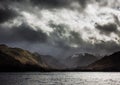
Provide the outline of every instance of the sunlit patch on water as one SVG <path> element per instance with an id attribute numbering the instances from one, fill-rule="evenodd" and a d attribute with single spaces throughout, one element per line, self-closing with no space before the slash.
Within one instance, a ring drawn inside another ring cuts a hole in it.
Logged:
<path id="1" fill-rule="evenodd" d="M 0 85 L 120 85 L 120 73 L 110 73 L 104 72 L 106 73 L 98 72 L 59 72 L 43 73 L 38 73 L 40 72 L 36 73 L 33 72 L 29 73 L 0 73 Z"/>

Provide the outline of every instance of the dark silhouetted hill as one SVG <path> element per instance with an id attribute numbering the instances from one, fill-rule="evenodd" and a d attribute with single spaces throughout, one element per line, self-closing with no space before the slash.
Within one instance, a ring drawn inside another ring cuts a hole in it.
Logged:
<path id="1" fill-rule="evenodd" d="M 103 58 L 91 64 L 87 67 L 88 70 L 93 71 L 120 71 L 120 52 L 116 52 L 116 53 L 111 54 L 113 55 L 103 57 Z"/>
<path id="2" fill-rule="evenodd" d="M 38 56 L 29 52 L 29 51 L 18 48 L 12 48 L 5 45 L 0 45 L 0 71 L 47 71 L 51 69 L 48 65 L 49 64 L 47 64 L 42 60 L 41 56 Z"/>

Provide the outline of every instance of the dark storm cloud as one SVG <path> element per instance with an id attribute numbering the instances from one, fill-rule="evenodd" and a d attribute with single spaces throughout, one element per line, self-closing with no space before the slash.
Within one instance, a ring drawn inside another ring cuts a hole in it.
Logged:
<path id="1" fill-rule="evenodd" d="M 80 45 L 83 44 L 84 41 L 83 40 L 81 37 L 80 33 L 79 32 L 71 31 L 70 34 L 69 38 L 70 42 L 72 42 Z"/>
<path id="2" fill-rule="evenodd" d="M 11 2 L 18 2 L 27 1 L 25 0 L 0 0 L 1 3 L 4 3 L 9 4 Z"/>
<path id="3" fill-rule="evenodd" d="M 77 2 L 78 3 L 83 7 L 87 6 L 86 5 L 87 0 L 30 0 L 35 6 L 39 5 L 41 7 L 45 7 L 50 8 L 48 7 L 53 8 L 69 8 L 70 7 L 72 3 Z"/>
<path id="4" fill-rule="evenodd" d="M 18 17 L 18 13 L 15 11 L 6 7 L 7 8 L 0 8 L 0 23 L 2 23 L 8 21 L 10 19 L 12 19 L 16 17 L 17 15 Z"/>
<path id="5" fill-rule="evenodd" d="M 54 41 L 58 47 L 68 49 L 72 48 L 73 46 L 70 45 L 73 44 L 82 45 L 84 41 L 83 40 L 81 37 L 81 36 L 79 32 L 76 32 L 68 29 L 70 28 L 66 25 L 64 24 L 59 24 L 57 25 L 50 22 L 49 26 L 53 28 L 55 30 L 50 34 L 51 36 L 54 40 Z M 68 35 L 70 36 L 65 36 Z"/>
<path id="6" fill-rule="evenodd" d="M 70 0 L 31 0 L 31 2 L 35 5 L 37 5 L 49 7 L 61 7 L 68 6 L 70 4 Z"/>
<path id="7" fill-rule="evenodd" d="M 37 7 L 39 7 L 39 9 L 44 9 L 42 8 L 49 9 L 55 9 L 53 8 L 57 9 L 64 8 L 72 9 L 76 9 L 76 8 L 80 10 L 83 10 L 86 6 L 88 3 L 87 4 L 88 0 L 0 0 L 0 6 L 7 7 L 5 6 L 14 8 L 18 7 L 22 8 L 23 6 L 23 10 L 24 9 L 27 9 L 27 6 L 32 7 L 30 8 L 34 7 L 32 8 Z M 76 6 L 75 4 L 73 5 L 71 4 L 76 3 L 78 4 Z M 26 8 L 25 7 L 26 5 Z"/>
<path id="8" fill-rule="evenodd" d="M 19 2 L 27 1 L 25 0 L 0 0 L 0 6 L 4 8 L 4 7 L 8 7 L 13 6 L 13 3 L 17 3 L 22 4 Z"/>
<path id="9" fill-rule="evenodd" d="M 25 3 L 30 3 L 28 4 L 32 3 L 37 6 L 37 5 L 49 7 L 67 7 L 71 5 L 69 4 L 76 2 L 80 4 L 80 5 L 84 7 L 87 3 L 89 1 L 87 0 L 0 0 L 0 4 L 1 3 L 4 5 L 9 5 L 15 2 L 16 3 L 24 2 Z"/>
<path id="10" fill-rule="evenodd" d="M 110 23 L 103 25 L 95 24 L 95 26 L 99 31 L 100 29 L 101 33 L 105 33 L 105 34 L 109 33 L 108 34 L 113 32 L 117 32 L 117 25 L 114 23 Z"/>
<path id="11" fill-rule="evenodd" d="M 87 3 L 87 0 L 78 0 L 79 4 L 83 7 L 85 7 Z"/>
<path id="12" fill-rule="evenodd" d="M 40 30 L 36 30 L 38 31 L 32 30 L 34 29 L 25 24 L 23 24 L 19 27 L 14 29 L 13 32 L 17 34 L 15 35 L 18 35 L 19 38 L 23 40 L 25 40 L 31 42 L 45 42 L 47 39 L 47 35 L 43 32 Z"/>
<path id="13" fill-rule="evenodd" d="M 65 30 L 67 29 L 67 26 L 63 24 L 59 24 L 57 25 L 51 22 L 50 21 L 49 26 L 53 28 L 55 30 L 51 33 L 50 34 L 50 35 L 53 40 L 55 46 L 62 48 L 69 48 L 69 45 L 67 41 L 68 41 L 67 37 L 63 36 L 69 31 Z M 65 43 L 65 41 L 66 41 L 66 42 Z"/>
<path id="14" fill-rule="evenodd" d="M 9 29 L 7 28 L 2 28 L 1 26 L 0 31 L 0 40 L 3 42 L 14 42 L 12 41 L 17 42 L 25 42 L 34 43 L 41 42 L 39 43 L 44 42 L 47 40 L 47 35 L 43 32 L 40 30 L 36 31 L 34 30 L 29 26 L 25 24 L 20 25 L 22 26 L 10 28 Z"/>

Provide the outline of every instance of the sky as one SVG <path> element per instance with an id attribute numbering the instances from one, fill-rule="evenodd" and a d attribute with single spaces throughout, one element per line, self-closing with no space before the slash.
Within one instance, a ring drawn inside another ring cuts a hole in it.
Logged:
<path id="1" fill-rule="evenodd" d="M 78 53 L 89 53 L 97 55 L 105 55 L 110 54 L 117 51 L 120 51 L 120 10 L 119 3 L 120 5 L 120 0 L 0 0 L 0 44 L 6 44 L 10 46 L 23 48 L 32 52 L 37 52 L 44 55 L 51 55 L 56 57 L 60 57 L 60 58 L 69 56 Z"/>

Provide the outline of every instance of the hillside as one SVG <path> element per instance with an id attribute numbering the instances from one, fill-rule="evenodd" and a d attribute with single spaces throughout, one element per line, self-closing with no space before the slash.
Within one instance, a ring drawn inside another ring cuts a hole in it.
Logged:
<path id="1" fill-rule="evenodd" d="M 93 71 L 120 71 L 120 52 L 116 52 L 116 53 L 111 54 L 113 55 L 103 57 L 103 58 L 91 64 L 87 67 L 88 70 Z"/>
<path id="2" fill-rule="evenodd" d="M 33 54 L 28 51 L 18 48 L 12 48 L 5 45 L 0 45 L 0 69 L 1 67 L 0 71 L 45 71 L 48 67 L 41 61 L 40 63 L 40 57 L 38 62 L 37 58 L 38 60 L 38 57 L 37 56 Z"/>

